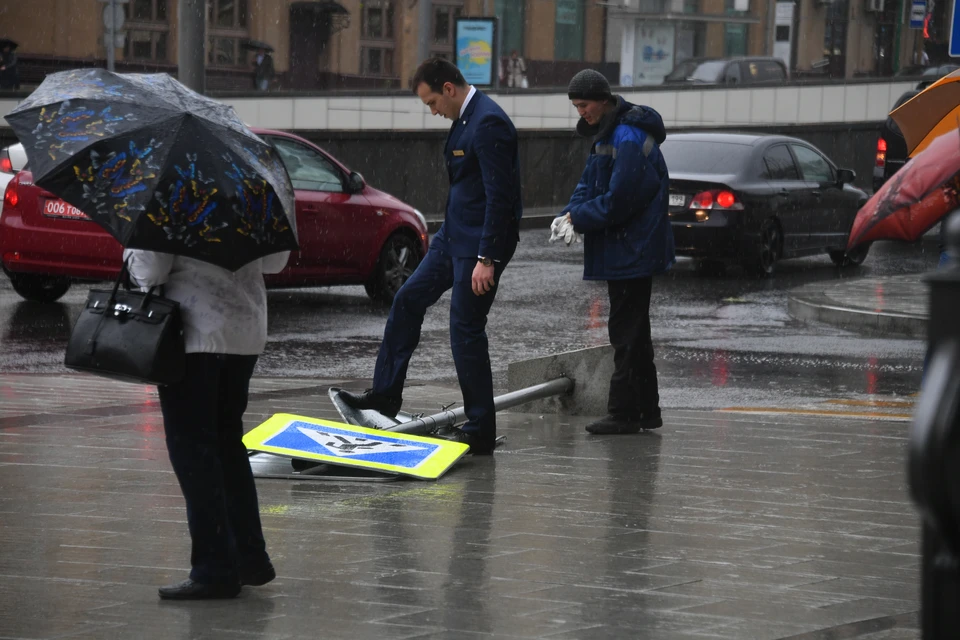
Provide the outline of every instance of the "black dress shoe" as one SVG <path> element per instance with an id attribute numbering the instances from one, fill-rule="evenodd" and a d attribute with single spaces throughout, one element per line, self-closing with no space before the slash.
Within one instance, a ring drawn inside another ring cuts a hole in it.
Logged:
<path id="1" fill-rule="evenodd" d="M 652 415 L 648 416 L 642 415 L 638 417 L 628 416 L 609 415 L 601 419 L 589 424 L 585 427 L 588 432 L 593 434 L 602 435 L 636 434 L 643 430 L 650 430 L 662 427 L 663 423 L 660 415 Z"/>
<path id="2" fill-rule="evenodd" d="M 488 441 L 482 440 L 473 434 L 466 432 L 459 428 L 449 426 L 445 426 L 438 429 L 429 436 L 454 442 L 458 442 L 466 444 L 470 447 L 469 452 L 474 455 L 492 455 L 495 447 L 495 440 Z"/>
<path id="3" fill-rule="evenodd" d="M 368 389 L 363 394 L 356 394 L 345 390 L 341 390 L 339 395 L 345 404 L 356 409 L 363 410 L 373 410 L 378 412 L 387 417 L 395 418 L 402 404 L 402 398 L 397 398 L 374 393 L 373 391 Z"/>
<path id="4" fill-rule="evenodd" d="M 240 569 L 240 584 L 246 586 L 262 586 L 270 582 L 276 578 L 276 572 L 271 562 L 265 565 L 253 568 L 245 569 Z"/>
<path id="5" fill-rule="evenodd" d="M 182 582 L 172 585 L 165 586 L 158 589 L 159 597 L 163 599 L 191 600 L 208 599 L 227 599 L 236 597 L 241 591 L 241 582 L 217 583 L 198 583 L 189 578 Z"/>

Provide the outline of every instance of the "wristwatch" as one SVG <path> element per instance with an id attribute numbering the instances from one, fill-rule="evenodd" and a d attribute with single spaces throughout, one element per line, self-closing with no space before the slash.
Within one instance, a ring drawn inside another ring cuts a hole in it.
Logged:
<path id="1" fill-rule="evenodd" d="M 492 266 L 494 262 L 491 258 L 480 256 L 478 256 L 478 259 L 481 264 L 486 267 Z"/>

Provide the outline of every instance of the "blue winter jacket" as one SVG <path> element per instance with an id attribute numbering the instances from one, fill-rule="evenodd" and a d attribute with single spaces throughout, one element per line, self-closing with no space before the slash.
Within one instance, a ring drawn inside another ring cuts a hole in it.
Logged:
<path id="1" fill-rule="evenodd" d="M 619 280 L 646 277 L 665 272 L 675 263 L 674 242 L 668 215 L 668 170 L 659 149 L 666 136 L 661 116 L 652 108 L 631 104 L 618 97 L 618 106 L 596 138 L 584 171 L 567 207 L 575 230 L 584 235 L 584 280 Z M 581 120 L 577 130 L 582 134 L 591 133 L 585 121 Z"/>

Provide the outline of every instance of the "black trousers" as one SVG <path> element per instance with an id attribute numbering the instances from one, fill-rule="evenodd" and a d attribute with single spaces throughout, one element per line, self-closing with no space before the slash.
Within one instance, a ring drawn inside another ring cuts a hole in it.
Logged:
<path id="1" fill-rule="evenodd" d="M 608 323 L 609 338 L 614 350 L 615 370 L 610 382 L 608 409 L 610 414 L 635 418 L 646 418 L 660 416 L 658 386 L 651 332 L 649 312 L 652 284 L 652 277 L 634 279 L 608 281 L 610 312 Z"/>
<path id="2" fill-rule="evenodd" d="M 494 407 L 492 374 L 486 330 L 487 318 L 500 285 L 480 297 L 472 292 L 472 274 L 478 260 L 474 257 L 466 258 L 452 256 L 443 240 L 435 238 L 425 258 L 397 293 L 388 318 L 373 377 L 373 392 L 394 397 L 402 396 L 408 365 L 421 337 L 421 330 L 426 312 L 447 291 L 452 289 L 450 308 L 450 339 L 453 358 L 468 420 L 461 428 L 492 448 L 496 437 L 496 415 Z M 513 255 L 515 243 L 495 266 L 495 282 L 499 283 L 502 274 Z"/>
<path id="3" fill-rule="evenodd" d="M 192 545 L 190 578 L 199 583 L 230 582 L 238 580 L 241 567 L 260 568 L 269 562 L 261 526 L 256 488 L 243 438 L 243 415 L 247 406 L 249 385 L 257 359 L 253 356 L 193 353 L 187 354 L 185 379 L 178 384 L 158 387 L 169 456 L 186 502 L 188 524 Z"/>

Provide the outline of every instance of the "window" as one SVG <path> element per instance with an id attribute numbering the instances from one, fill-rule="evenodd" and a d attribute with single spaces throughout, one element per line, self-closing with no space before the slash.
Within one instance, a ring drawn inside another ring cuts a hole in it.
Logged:
<path id="1" fill-rule="evenodd" d="M 247 0 L 207 0 L 208 14 L 208 28 L 213 29 L 247 29 L 248 13 Z"/>
<path id="2" fill-rule="evenodd" d="M 778 145 L 769 149 L 764 155 L 764 164 L 766 169 L 764 177 L 769 180 L 779 181 L 790 180 L 800 180 L 800 176 L 796 166 L 792 155 L 785 145 Z"/>
<path id="3" fill-rule="evenodd" d="M 168 0 L 133 0 L 117 7 L 124 12 L 126 36 L 124 43 L 124 59 L 157 62 L 166 62 L 168 58 L 169 25 L 168 20 Z"/>
<path id="4" fill-rule="evenodd" d="M 274 145 L 284 164 L 295 189 L 330 192 L 343 192 L 343 186 L 339 172 L 333 163 L 316 151 L 296 142 L 281 138 L 270 138 L 270 142 Z"/>
<path id="5" fill-rule="evenodd" d="M 753 152 L 753 148 L 746 144 L 697 140 L 679 140 L 668 136 L 667 140 L 659 147 L 670 171 L 677 173 L 727 174 L 736 173 L 748 162 Z"/>
<path id="6" fill-rule="evenodd" d="M 724 25 L 724 57 L 743 56 L 747 54 L 747 38 L 748 32 L 746 24 L 732 24 L 728 23 Z"/>
<path id="7" fill-rule="evenodd" d="M 449 3 L 441 4 L 434 1 L 432 18 L 433 46 L 430 56 L 441 57 L 450 59 L 455 38 L 455 19 L 463 14 L 462 4 L 455 4 Z"/>
<path id="8" fill-rule="evenodd" d="M 737 62 L 732 62 L 726 66 L 724 74 L 724 82 L 731 84 L 739 84 L 741 81 L 741 77 L 740 64 Z"/>
<path id="9" fill-rule="evenodd" d="M 367 39 L 394 39 L 394 6 L 392 2 L 381 2 L 363 3 L 361 15 L 361 37 Z"/>
<path id="10" fill-rule="evenodd" d="M 584 0 L 556 0 L 554 54 L 555 60 L 582 60 L 584 48 Z"/>
<path id="11" fill-rule="evenodd" d="M 832 183 L 836 181 L 832 167 L 825 158 L 815 151 L 805 146 L 791 145 L 792 150 L 796 156 L 802 174 L 804 179 L 809 182 L 826 183 Z"/>
<path id="12" fill-rule="evenodd" d="M 207 21 L 208 39 L 207 52 L 208 64 L 216 66 L 247 66 L 246 52 L 241 46 L 242 42 L 248 35 L 247 27 L 248 23 L 248 0 L 207 0 Z"/>
<path id="13" fill-rule="evenodd" d="M 360 71 L 362 75 L 383 76 L 395 76 L 394 60 L 395 54 L 395 4 L 389 0 L 370 0 L 361 5 Z"/>
<path id="14" fill-rule="evenodd" d="M 124 59 L 161 62 L 167 61 L 167 43 L 168 33 L 159 31 L 145 30 L 131 30 L 127 32 L 124 44 Z"/>
<path id="15" fill-rule="evenodd" d="M 374 47 L 361 47 L 361 70 L 364 75 L 386 76 L 390 76 L 394 75 L 394 53 L 393 49 L 380 48 Z"/>
<path id="16" fill-rule="evenodd" d="M 758 60 L 756 63 L 758 70 L 759 79 L 762 81 L 773 82 L 783 81 L 787 78 L 783 67 L 774 60 Z"/>
<path id="17" fill-rule="evenodd" d="M 503 56 L 508 57 L 514 49 L 522 57 L 524 49 L 525 2 L 516 0 L 496 0 L 495 10 L 498 21 L 499 36 L 501 40 L 500 47 Z"/>

